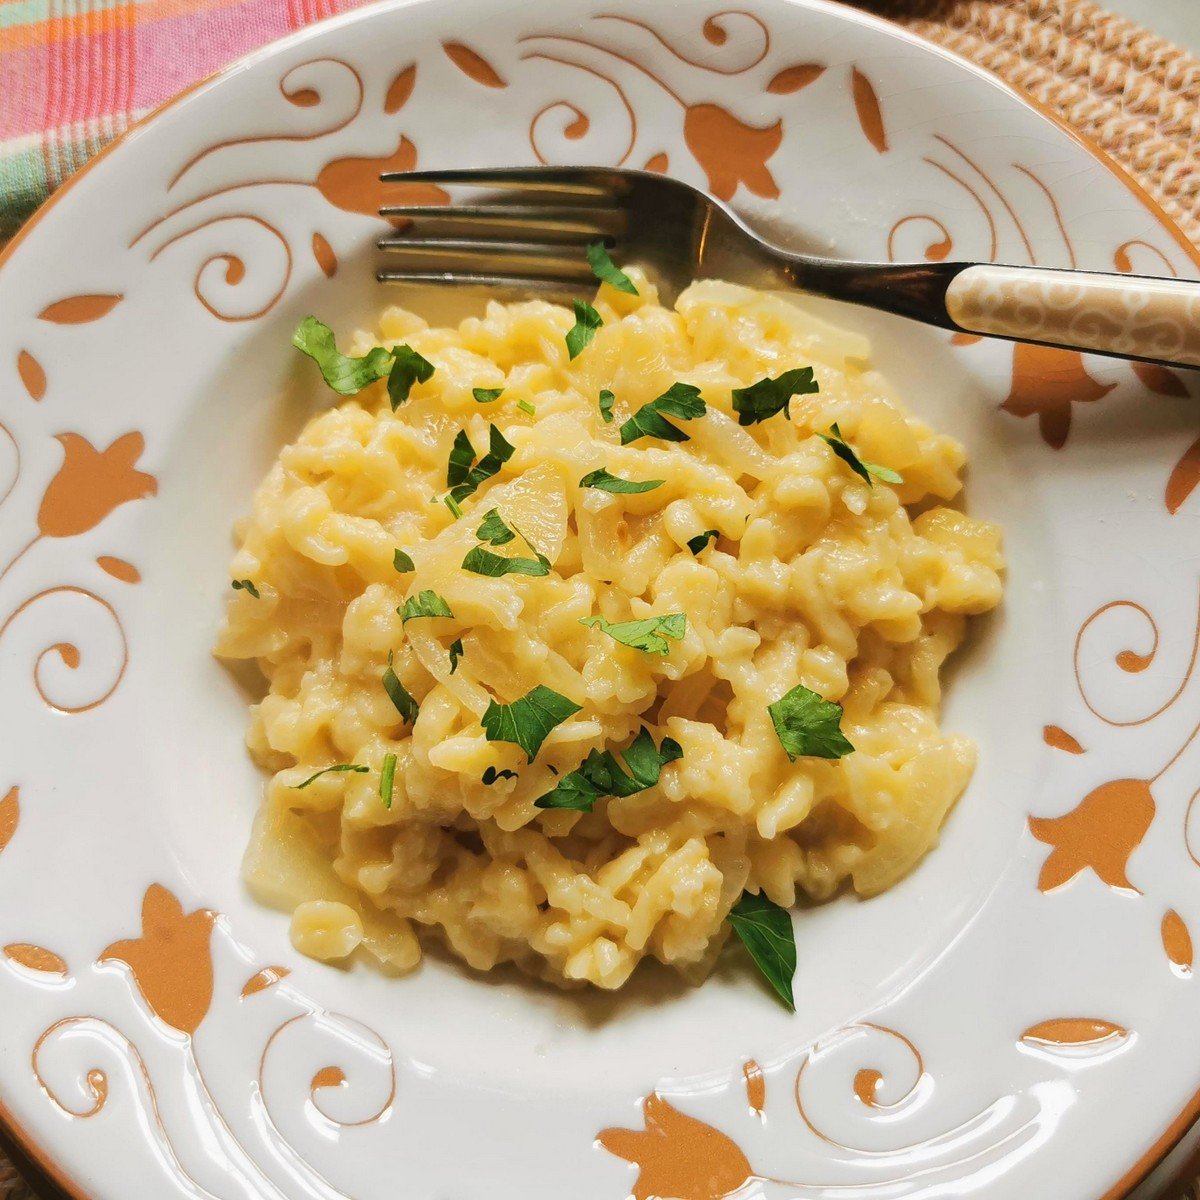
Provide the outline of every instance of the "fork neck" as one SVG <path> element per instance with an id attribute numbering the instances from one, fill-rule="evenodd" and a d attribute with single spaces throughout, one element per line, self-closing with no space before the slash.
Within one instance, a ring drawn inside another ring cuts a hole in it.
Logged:
<path id="1" fill-rule="evenodd" d="M 951 281 L 972 263 L 885 264 L 853 262 L 798 255 L 784 255 L 780 264 L 791 285 L 806 293 L 865 306 L 950 329 L 959 329 L 946 312 L 946 294 Z"/>

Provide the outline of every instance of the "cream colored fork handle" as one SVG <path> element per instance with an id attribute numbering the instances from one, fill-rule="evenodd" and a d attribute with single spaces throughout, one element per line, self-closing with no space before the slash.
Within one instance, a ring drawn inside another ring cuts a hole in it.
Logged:
<path id="1" fill-rule="evenodd" d="M 1134 358 L 1163 360 L 1182 366 L 1200 367 L 1200 282 L 983 264 L 970 266 L 955 276 L 946 292 L 946 310 L 953 321 L 966 331 Z"/>

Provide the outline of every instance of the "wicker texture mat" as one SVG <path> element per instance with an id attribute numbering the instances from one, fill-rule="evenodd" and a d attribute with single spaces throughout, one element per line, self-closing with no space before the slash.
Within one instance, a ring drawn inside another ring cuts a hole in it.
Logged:
<path id="1" fill-rule="evenodd" d="M 1200 241 L 1200 60 L 1125 19 L 1109 13 L 1090 0 L 859 0 L 860 6 L 880 14 L 994 72 L 1104 150 L 1140 182 L 1198 245 Z M 0 1153 L 0 1200 L 38 1200 L 35 1194 Z M 1182 1180 L 1178 1190 L 1163 1200 L 1187 1200 L 1193 1195 Z"/>

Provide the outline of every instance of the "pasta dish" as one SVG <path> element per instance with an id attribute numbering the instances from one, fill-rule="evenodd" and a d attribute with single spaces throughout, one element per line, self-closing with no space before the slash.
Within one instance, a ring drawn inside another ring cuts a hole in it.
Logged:
<path id="1" fill-rule="evenodd" d="M 900 880 L 929 849 L 973 771 L 974 745 L 939 728 L 940 667 L 962 639 L 966 620 L 1001 600 L 1000 530 L 947 504 L 960 492 L 964 449 L 910 415 L 868 363 L 869 345 L 776 297 L 713 281 L 694 284 L 668 309 L 639 271 L 619 271 L 599 253 L 601 285 L 590 303 L 490 302 L 484 315 L 439 329 L 396 307 L 339 351 L 329 328 L 309 317 L 295 339 L 342 398 L 282 450 L 240 526 L 219 655 L 257 661 L 268 687 L 250 717 L 248 748 L 270 775 L 244 866 L 258 896 L 291 911 L 295 948 L 325 961 L 364 952 L 395 972 L 415 968 L 426 934 L 481 971 L 507 962 L 556 983 L 618 988 L 647 955 L 702 980 L 733 929 L 781 997 L 791 1003 L 791 908 L 799 898 L 824 901 L 845 888 L 868 897 Z"/>

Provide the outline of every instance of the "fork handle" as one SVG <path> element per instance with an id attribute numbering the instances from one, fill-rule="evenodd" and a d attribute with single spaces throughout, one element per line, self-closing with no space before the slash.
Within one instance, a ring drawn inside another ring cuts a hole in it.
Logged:
<path id="1" fill-rule="evenodd" d="M 917 264 L 855 264 L 793 258 L 792 281 L 802 289 L 896 313 L 958 331 L 1146 361 L 1168 366 L 1200 367 L 1200 282 L 1131 275 L 987 264 L 951 263 Z"/>

